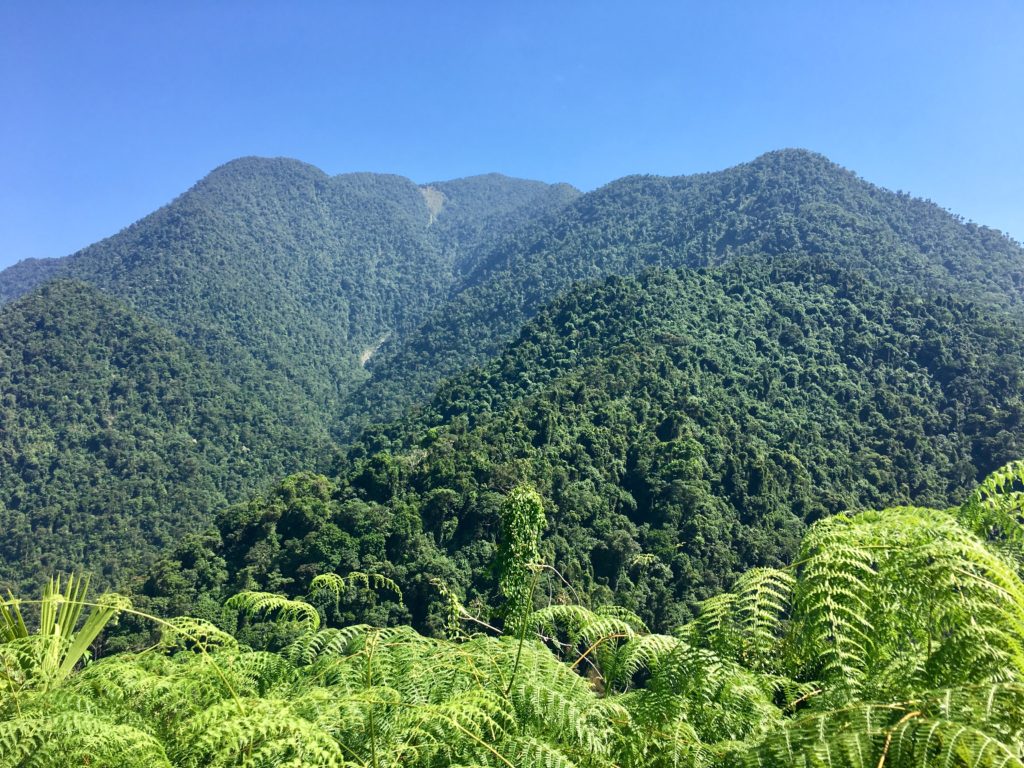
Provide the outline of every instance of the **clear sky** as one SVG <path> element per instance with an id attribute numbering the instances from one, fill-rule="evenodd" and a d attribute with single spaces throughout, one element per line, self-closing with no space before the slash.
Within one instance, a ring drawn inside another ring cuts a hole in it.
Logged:
<path id="1" fill-rule="evenodd" d="M 629 173 L 679 174 L 721 169 L 775 148 L 800 146 L 821 152 L 873 182 L 926 197 L 970 219 L 1024 238 L 1024 1 L 898 2 L 673 1 L 667 2 L 390 2 L 386 0 L 320 2 L 135 2 L 3 0 L 0 14 L 0 267 L 24 257 L 61 256 L 115 232 L 175 197 L 219 164 L 241 155 L 294 156 L 332 173 L 360 170 L 398 173 L 422 182 L 492 171 L 549 181 L 566 181 L 587 190 Z"/>

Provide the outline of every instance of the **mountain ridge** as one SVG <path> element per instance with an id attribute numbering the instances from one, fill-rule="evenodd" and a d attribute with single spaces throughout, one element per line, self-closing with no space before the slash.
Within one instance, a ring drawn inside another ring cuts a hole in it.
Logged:
<path id="1" fill-rule="evenodd" d="M 0 305 L 28 292 L 42 281 L 56 275 L 71 260 L 90 249 L 119 237 L 185 198 L 206 194 L 242 177 L 275 176 L 282 172 L 295 177 L 312 176 L 323 184 L 336 180 L 350 180 L 381 179 L 410 184 L 420 189 L 432 187 L 449 190 L 467 186 L 498 186 L 509 184 L 537 190 L 547 189 L 573 195 L 581 193 L 570 185 L 562 182 L 550 183 L 520 178 L 497 172 L 489 172 L 451 179 L 432 181 L 420 184 L 400 174 L 363 171 L 352 171 L 331 175 L 311 163 L 285 156 L 267 156 L 249 155 L 235 158 L 215 167 L 191 186 L 151 213 L 123 227 L 115 233 L 66 255 L 49 257 L 32 257 L 18 260 L 0 271 Z"/>
<path id="2" fill-rule="evenodd" d="M 838 459 L 825 449 L 800 461 L 826 491 L 820 514 L 837 512 L 837 499 L 940 499 L 971 481 L 1000 454 L 997 444 L 1018 445 L 1013 349 L 987 330 L 1001 317 L 1007 328 L 1019 328 L 1024 292 L 1024 249 L 991 230 L 963 222 L 932 204 L 874 186 L 816 153 L 783 149 L 723 171 L 676 177 L 640 175 L 621 178 L 591 192 L 490 174 L 420 185 L 397 175 L 360 173 L 332 175 L 292 159 L 240 158 L 218 167 L 183 195 L 115 236 L 74 254 L 62 267 L 32 263 L 0 273 L 0 292 L 31 287 L 32 276 L 72 278 L 96 294 L 68 299 L 88 318 L 114 296 L 113 326 L 70 325 L 60 347 L 79 357 L 102 393 L 112 387 L 90 364 L 116 345 L 117 324 L 161 340 L 154 345 L 198 375 L 213 401 L 247 401 L 283 447 L 308 432 L 320 453 L 305 466 L 322 470 L 333 454 L 338 493 L 354 493 L 359 505 L 331 513 L 343 526 L 331 536 L 371 536 L 352 509 L 378 520 L 377 504 L 432 445 L 434 429 L 480 464 L 474 482 L 445 490 L 443 456 L 403 494 L 424 491 L 433 501 L 406 495 L 388 521 L 428 531 L 436 547 L 461 530 L 482 530 L 477 552 L 449 552 L 452 562 L 481 563 L 495 496 L 514 477 L 533 477 L 560 507 L 603 505 L 621 515 L 607 532 L 649 545 L 627 509 L 648 509 L 663 490 L 648 483 L 646 458 L 629 454 L 616 427 L 625 416 L 585 386 L 595 380 L 638 413 L 667 408 L 657 424 L 637 421 L 636 438 L 675 434 L 669 411 L 689 406 L 651 381 L 639 360 L 689 392 L 703 376 L 727 421 L 704 426 L 719 436 L 702 447 L 716 471 L 709 508 L 736 534 L 721 538 L 774 563 L 803 518 L 782 516 L 776 496 L 754 522 L 737 522 L 748 485 L 766 482 L 782 489 L 786 462 L 741 435 L 745 419 L 766 435 L 789 434 L 765 408 L 781 387 L 825 386 L 808 373 L 823 366 L 815 350 L 825 350 L 836 372 L 884 396 L 861 404 L 876 433 L 863 433 L 844 408 L 864 399 L 852 390 L 821 390 L 824 406 L 804 397 L 777 400 L 778 410 L 818 443 L 817 422 L 836 423 L 836 451 L 855 433 L 906 464 L 890 471 L 850 449 Z M 12 418 L 49 441 L 46 423 L 61 420 L 60 401 L 24 397 L 49 385 L 39 377 L 5 385 Z M 544 473 L 524 474 L 522 460 L 564 468 L 571 455 L 602 489 L 573 497 Z M 631 323 L 643 307 L 648 319 L 714 339 L 723 351 L 760 339 L 726 360 L 697 344 L 668 342 Z M 243 470 L 231 494 L 209 493 L 194 505 L 194 526 L 210 525 L 225 504 L 242 503 L 259 512 L 261 502 L 239 497 L 257 486 Z M 164 439 L 142 410 L 122 424 L 127 454 L 151 455 Z M 918 336 L 945 366 L 937 374 L 914 358 L 882 381 L 861 369 L 865 358 L 884 370 Z M 565 300 L 591 309 L 569 312 L 572 333 L 591 339 L 591 357 L 574 357 L 572 336 L 562 340 L 547 317 Z M 172 473 L 151 516 L 165 532 L 176 525 L 172 499 L 183 476 Z M 67 477 L 35 472 L 24 487 L 41 499 L 66 497 Z M 596 455 L 536 452 L 554 434 L 570 434 Z M 870 331 L 852 342 L 820 327 L 830 312 Z M 268 442 L 265 487 L 296 467 L 273 449 Z M 67 466 L 91 466 L 99 443 L 70 442 Z M 152 376 L 135 358 L 123 386 L 149 393 Z M 892 435 L 925 447 L 936 467 L 925 472 Z M 948 356 L 975 356 L 988 349 L 976 363 L 993 381 L 975 379 Z M 606 583 L 616 569 L 603 554 L 590 564 L 576 558 L 582 579 L 591 565 Z M 735 335 L 727 338 L 697 297 L 703 289 Z M 139 535 L 131 544 L 148 558 L 167 534 Z M 560 423 L 544 400 L 557 401 L 590 434 Z M 849 308 L 842 291 L 900 308 Z M 840 482 L 823 477 L 819 463 L 832 460 L 845 467 Z M 111 499 L 132 498 L 129 477 L 108 486 Z M 463 494 L 457 523 L 448 513 L 447 491 Z M 656 587 L 688 600 L 706 587 Z M 726 572 L 734 557 L 721 544 L 713 567 Z M 15 301 L 0 307 L 0 325 L 24 311 Z M 624 317 L 608 318 L 592 297 L 606 297 Z M 771 327 L 769 336 L 742 317 L 745 308 Z M 674 564 L 697 580 L 700 558 Z M 995 435 L 975 420 L 990 407 Z M 939 327 L 964 322 L 944 343 Z M 1006 350 L 1007 369 L 994 362 L 995 347 Z M 228 467 L 211 454 L 211 478 Z M 663 318 L 654 298 L 681 315 Z M 931 418 L 908 417 L 906 401 Z M 432 412 L 444 417 L 428 426 L 417 421 Z M 227 411 L 217 405 L 208 421 L 215 425 Z M 957 439 L 943 442 L 934 433 L 945 427 Z M 58 512 L 46 537 L 64 529 Z M 870 488 L 857 491 L 862 463 Z M 16 484 L 13 476 L 0 480 L 0 494 Z M 966 391 L 943 389 L 951 376 Z M 732 395 L 754 410 L 735 411 Z M 24 329 L 27 344 L 38 341 L 38 332 Z M 704 370 L 679 357 L 684 348 Z M 808 322 L 817 346 L 806 344 Z"/>
<path id="3" fill-rule="evenodd" d="M 452 203 L 433 226 L 419 186 L 401 176 L 359 173 L 330 176 L 311 165 L 294 160 L 247 157 L 219 166 L 184 194 L 115 235 L 52 264 L 32 263 L 0 272 L 0 295 L 9 296 L 32 287 L 34 274 L 40 281 L 59 276 L 79 279 L 125 301 L 190 342 L 205 347 L 210 358 L 224 361 L 229 378 L 235 369 L 247 370 L 249 382 L 266 368 L 276 396 L 309 399 L 313 408 L 329 410 L 364 373 L 358 359 L 365 346 L 385 333 L 401 333 L 415 325 L 429 303 L 444 296 L 454 270 L 464 268 L 471 255 L 459 250 L 460 241 L 483 240 L 516 223 L 517 210 L 559 205 L 569 192 L 559 187 L 505 178 L 484 177 L 443 184 Z M 459 199 L 460 188 L 469 196 L 482 187 L 491 189 L 486 203 L 472 206 Z M 290 369 L 289 382 L 274 372 Z M 446 237 L 449 219 L 456 232 Z"/>
<path id="4" fill-rule="evenodd" d="M 632 274 L 646 267 L 715 266 L 746 255 L 768 259 L 795 255 L 828 255 L 882 283 L 893 281 L 963 293 L 984 302 L 1024 312 L 1024 249 L 999 232 L 963 222 L 934 204 L 889 191 L 869 183 L 818 154 L 802 150 L 766 153 L 753 161 L 721 171 L 685 176 L 629 176 L 582 195 L 551 214 L 546 227 L 522 228 L 481 258 L 480 266 L 455 286 L 446 305 L 429 316 L 412 336 L 394 337 L 380 349 L 369 367 L 371 378 L 356 391 L 340 434 L 349 439 L 366 423 L 358 414 L 382 411 L 393 419 L 412 401 L 424 399 L 440 379 L 496 353 L 538 306 L 578 280 L 598 279 L 609 274 Z"/>

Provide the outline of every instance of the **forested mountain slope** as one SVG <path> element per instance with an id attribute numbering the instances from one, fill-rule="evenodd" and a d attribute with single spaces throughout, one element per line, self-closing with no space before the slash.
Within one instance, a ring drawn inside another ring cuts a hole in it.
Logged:
<path id="1" fill-rule="evenodd" d="M 55 274 L 85 281 L 155 319 L 198 348 L 230 378 L 246 386 L 266 389 L 263 400 L 306 398 L 318 411 L 332 410 L 351 384 L 362 377 L 362 355 L 387 334 L 405 335 L 450 287 L 457 274 L 473 266 L 475 249 L 504 230 L 563 204 L 577 194 L 571 187 L 530 182 L 494 175 L 418 187 L 406 178 L 375 174 L 352 174 L 330 177 L 312 166 L 289 159 L 241 158 L 217 169 L 180 198 L 114 236 L 55 263 L 30 262 L 0 273 L 0 296 L 10 297 Z"/>
<path id="2" fill-rule="evenodd" d="M 654 623 L 668 622 L 749 565 L 781 562 L 808 521 L 847 508 L 908 502 L 947 503 L 988 469 L 1021 452 L 1020 344 L 1024 249 L 994 231 L 962 222 L 934 205 L 874 187 L 818 155 L 790 149 L 717 173 L 675 178 L 628 177 L 581 197 L 573 188 L 490 175 L 418 186 L 397 176 L 354 174 L 332 177 L 295 160 L 244 158 L 219 168 L 174 202 L 115 236 L 60 261 L 23 263 L 0 274 L 0 296 L 11 296 L 58 275 L 77 279 L 0 307 L 0 344 L 15 364 L 2 369 L 8 464 L 0 489 L 15 534 L 4 558 L 36 576 L 62 552 L 67 565 L 109 563 L 114 528 L 124 526 L 128 564 L 141 563 L 171 535 L 204 527 L 220 509 L 218 535 L 191 539 L 151 577 L 150 593 L 178 598 L 254 584 L 290 590 L 318 570 L 383 570 L 404 585 L 416 626 L 434 627 L 432 573 L 485 601 L 494 587 L 484 567 L 493 549 L 494 500 L 521 478 L 533 481 L 562 511 L 549 542 L 571 581 L 608 599 L 611 590 Z M 139 390 L 146 397 L 117 407 L 118 456 L 110 458 L 89 431 L 110 398 Z M 241 505 L 244 494 L 298 468 L 324 469 L 329 433 L 346 441 L 330 479 L 302 474 Z M 181 470 L 181 425 L 191 419 L 220 443 Z M 154 368 L 140 351 L 112 368 L 103 360 L 122 359 L 124 337 L 153 337 Z M 244 458 L 235 455 L 234 422 L 254 425 Z M 62 459 L 22 466 L 39 445 Z M 50 345 L 62 358 L 55 371 L 36 365 Z M 66 415 L 59 398 L 80 390 L 86 400 Z M 56 335 L 33 318 L 62 317 Z M 160 392 L 173 384 L 186 392 L 167 401 Z"/>
<path id="3" fill-rule="evenodd" d="M 26 261 L 0 273 L 0 297 L 24 296 L 0 308 L 0 396 L 4 404 L 0 441 L 0 500 L 5 532 L 0 549 L 0 578 L 35 581 L 54 567 L 86 567 L 114 582 L 141 568 L 152 553 L 183 532 L 209 524 L 218 509 L 301 468 L 314 468 L 332 454 L 328 435 L 343 393 L 364 375 L 361 365 L 385 336 L 410 330 L 461 274 L 473 269 L 478 248 L 579 194 L 572 187 L 511 179 L 495 174 L 419 187 L 404 178 L 371 174 L 329 177 L 311 166 L 292 160 L 245 158 L 219 168 L 178 199 L 115 236 L 64 259 Z M 41 283 L 41 293 L 23 296 Z"/>
<path id="4" fill-rule="evenodd" d="M 446 383 L 427 408 L 364 436 L 338 463 L 334 477 L 296 476 L 271 493 L 223 512 L 214 534 L 191 539 L 155 571 L 147 590 L 175 610 L 192 610 L 191 600 L 250 587 L 293 592 L 317 572 L 361 570 L 383 573 L 400 583 L 407 608 L 379 606 L 369 618 L 376 621 L 406 620 L 435 631 L 443 620 L 435 578 L 455 587 L 470 605 L 491 605 L 495 585 L 487 564 L 494 554 L 498 505 L 505 491 L 524 480 L 536 484 L 552 509 L 545 556 L 574 588 L 599 600 L 616 600 L 661 627 L 684 618 L 693 601 L 717 593 L 747 567 L 779 564 L 791 557 L 806 523 L 841 510 L 909 503 L 944 506 L 958 500 L 980 476 L 1024 450 L 1022 325 L 1008 315 L 947 294 L 879 288 L 857 273 L 817 257 L 770 262 L 750 258 L 708 271 L 658 269 L 577 287 L 541 311 L 499 357 Z"/>
<path id="5" fill-rule="evenodd" d="M 0 305 L 26 294 L 55 276 L 64 268 L 65 260 L 56 258 L 48 259 L 29 258 L 20 261 L 0 272 Z"/>
<path id="6" fill-rule="evenodd" d="M 825 256 L 841 267 L 858 271 L 879 284 L 944 290 L 986 304 L 1020 309 L 1024 301 L 1024 248 L 995 231 L 966 223 L 933 204 L 869 184 L 817 154 L 799 150 L 782 150 L 721 172 L 679 177 L 634 176 L 624 178 L 579 198 L 555 214 L 500 241 L 453 293 L 453 299 L 428 318 L 416 334 L 391 338 L 371 364 L 373 379 L 357 392 L 348 410 L 352 431 L 366 422 L 365 415 L 383 412 L 394 418 L 411 399 L 426 397 L 441 378 L 455 374 L 467 364 L 488 359 L 513 338 L 524 321 L 573 282 L 615 274 L 631 274 L 650 266 L 716 266 L 747 257 L 765 260 L 794 255 Z"/>
<path id="7" fill-rule="evenodd" d="M 428 184 L 422 188 L 432 219 L 432 228 L 442 248 L 454 253 L 454 285 L 459 285 L 460 279 L 476 271 L 480 264 L 506 238 L 515 236 L 522 228 L 540 224 L 580 195 L 579 191 L 566 184 L 546 184 L 541 182 L 515 179 L 495 173 Z"/>
<path id="8" fill-rule="evenodd" d="M 314 465 L 330 445 L 325 426 L 298 407 L 271 410 L 255 394 L 232 383 L 180 339 L 83 283 L 59 280 L 2 308 L 0 321 L 0 585 L 36 584 L 40 575 L 71 566 L 87 567 L 115 585 L 141 568 L 159 549 L 170 546 L 185 532 L 207 525 L 213 510 L 238 499 L 287 472 Z"/>

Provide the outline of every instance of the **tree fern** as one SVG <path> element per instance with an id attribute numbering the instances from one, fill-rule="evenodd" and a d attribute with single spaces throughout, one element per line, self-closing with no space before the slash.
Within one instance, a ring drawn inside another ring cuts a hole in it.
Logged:
<path id="1" fill-rule="evenodd" d="M 733 750 L 731 757 L 738 765 L 763 766 L 819 765 L 912 767 L 945 768 L 976 766 L 1021 766 L 1021 692 L 1018 686 L 994 685 L 932 692 L 910 701 L 872 704 L 859 704 L 797 718 L 756 744 Z"/>
<path id="2" fill-rule="evenodd" d="M 348 590 L 360 587 L 375 590 L 388 590 L 395 594 L 401 602 L 403 593 L 400 588 L 393 580 L 376 573 L 367 573 L 359 571 L 354 571 L 344 576 L 332 573 L 318 575 L 314 577 L 310 585 L 310 594 L 314 595 L 324 591 L 337 599 Z"/>
<path id="3" fill-rule="evenodd" d="M 65 711 L 56 713 L 43 712 L 33 715 L 26 715 L 0 723 L 0 766 L 21 766 L 28 767 L 91 765 L 131 768 L 158 768 L 172 765 L 161 743 L 144 730 L 107 719 L 86 711 Z"/>
<path id="4" fill-rule="evenodd" d="M 225 602 L 226 607 L 236 609 L 247 616 L 258 617 L 275 617 L 300 623 L 306 629 L 313 631 L 319 628 L 321 621 L 320 615 L 314 606 L 304 601 L 292 600 L 280 595 L 255 591 L 244 591 L 233 596 Z"/>
<path id="5" fill-rule="evenodd" d="M 1024 543 L 1024 466 L 1024 459 L 1010 463 L 992 473 L 980 483 L 964 504 L 957 511 L 957 516 L 962 523 L 979 536 L 996 541 L 1008 541 L 1019 549 Z"/>
<path id="6" fill-rule="evenodd" d="M 86 602 L 89 579 L 69 575 L 63 587 L 60 577 L 51 578 L 45 589 L 41 600 L 28 603 L 38 610 L 38 627 L 35 633 L 30 632 L 22 611 L 23 602 L 10 595 L 7 601 L 0 602 L 0 692 L 14 693 L 26 686 L 42 688 L 60 684 L 87 655 L 90 647 L 108 623 L 118 612 L 130 607 L 130 602 L 118 594 L 105 594 L 95 602 Z"/>
<path id="7" fill-rule="evenodd" d="M 228 603 L 241 614 L 287 626 L 294 640 L 279 653 L 247 647 L 220 626 L 187 617 L 159 621 L 161 641 L 145 651 L 81 663 L 95 627 L 132 608 L 118 599 L 89 600 L 82 586 L 52 584 L 38 604 L 39 632 L 30 632 L 23 601 L 4 601 L 0 645 L 6 687 L 0 690 L 0 766 L 327 766 L 372 768 L 475 766 L 570 768 L 715 768 L 787 766 L 957 768 L 1024 766 L 1024 589 L 1011 521 L 1020 474 L 1017 465 L 991 478 L 962 508 L 943 511 L 905 507 L 823 520 L 808 530 L 798 561 L 786 569 L 755 569 L 736 581 L 732 591 L 704 601 L 696 619 L 671 635 L 653 634 L 625 608 L 552 605 L 522 615 L 519 634 L 459 631 L 458 639 L 427 638 L 404 626 L 324 628 L 313 604 L 266 593 L 242 592 Z M 390 589 L 387 581 L 356 575 L 318 577 L 310 589 L 337 594 L 350 587 Z"/>

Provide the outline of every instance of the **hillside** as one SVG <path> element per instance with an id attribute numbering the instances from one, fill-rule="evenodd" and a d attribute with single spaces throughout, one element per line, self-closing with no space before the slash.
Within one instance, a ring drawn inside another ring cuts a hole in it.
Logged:
<path id="1" fill-rule="evenodd" d="M 363 437 L 338 461 L 332 478 L 298 475 L 266 495 L 224 511 L 214 534 L 190 540 L 153 572 L 148 593 L 184 611 L 199 597 L 250 588 L 293 592 L 316 573 L 360 570 L 385 574 L 402 585 L 406 606 L 379 606 L 367 615 L 352 607 L 347 620 L 405 621 L 434 632 L 441 626 L 443 605 L 432 579 L 454 586 L 470 606 L 493 605 L 495 579 L 487 564 L 494 556 L 500 498 L 524 480 L 539 488 L 551 512 L 544 556 L 579 593 L 624 605 L 658 628 L 684 620 L 695 601 L 719 592 L 747 567 L 780 565 L 791 558 L 806 524 L 841 511 L 904 504 L 949 506 L 986 473 L 1024 451 L 1022 323 L 949 294 L 878 288 L 859 274 L 821 259 L 800 258 L 773 265 L 747 259 L 714 270 L 648 270 L 643 275 L 580 285 L 542 310 L 498 357 L 445 383 L 427 407 Z"/>
<path id="2" fill-rule="evenodd" d="M 533 482 L 562 513 L 547 542 L 569 581 L 605 600 L 615 596 L 658 626 L 667 625 L 748 567 L 785 561 L 807 522 L 842 510 L 905 503 L 949 504 L 986 471 L 1019 454 L 1023 250 L 1015 242 L 921 201 L 879 189 L 813 153 L 783 150 L 719 173 L 674 178 L 627 177 L 591 193 L 493 174 L 420 186 L 397 176 L 354 174 L 332 177 L 296 160 L 245 158 L 219 168 L 179 198 L 116 236 L 56 262 L 27 262 L 0 274 L 0 292 L 7 296 L 58 275 L 78 282 L 51 284 L 0 309 L 4 366 L 6 469 L 0 483 L 8 526 L 7 572 L 31 579 L 57 563 L 95 565 L 115 583 L 176 537 L 177 553 L 150 574 L 150 595 L 183 601 L 253 585 L 292 590 L 320 570 L 382 570 L 413 595 L 400 617 L 383 605 L 377 618 L 437 628 L 435 575 L 485 603 L 490 597 L 495 500 L 521 479 Z M 124 573 L 111 565 L 118 540 L 132 556 Z M 274 485 L 287 471 L 326 469 L 337 454 L 328 478 L 306 472 Z M 193 438 L 205 448 L 201 457 L 180 449 Z M 112 449 L 94 433 L 113 428 Z M 70 411 L 60 398 L 81 391 Z"/>
<path id="3" fill-rule="evenodd" d="M 0 585 L 36 584 L 38 576 L 75 565 L 102 574 L 104 583 L 121 585 L 159 551 L 208 521 L 212 510 L 244 497 L 279 475 L 315 464 L 329 444 L 325 428 L 297 407 L 274 412 L 253 394 L 230 382 L 180 339 L 82 283 L 58 280 L 6 306 L 0 314 L 0 526 Z"/>
<path id="4" fill-rule="evenodd" d="M 294 470 L 317 466 L 331 454 L 329 432 L 345 392 L 366 375 L 362 367 L 382 338 L 411 330 L 461 273 L 472 270 L 478 247 L 576 196 L 572 187 L 517 180 L 495 174 L 418 187 L 407 179 L 370 173 L 329 177 L 312 166 L 286 159 L 243 158 L 217 169 L 181 197 L 113 237 L 63 259 L 25 261 L 0 273 L 0 298 L 23 297 L 0 307 L 0 394 L 4 402 L 0 496 L 7 535 L 0 550 L 0 578 L 31 581 L 57 567 L 84 566 L 118 584 L 181 533 L 209 524 L 216 510 Z"/>
<path id="5" fill-rule="evenodd" d="M 785 149 L 721 172 L 679 177 L 632 176 L 582 196 L 549 217 L 502 240 L 455 289 L 450 300 L 427 319 L 414 335 L 391 338 L 371 363 L 372 379 L 352 398 L 347 421 L 350 436 L 367 423 L 367 414 L 383 413 L 395 419 L 409 403 L 429 396 L 438 381 L 497 353 L 542 306 L 576 281 L 636 273 L 648 267 L 715 266 L 746 258 L 769 261 L 795 255 L 826 257 L 842 268 L 856 270 L 878 284 L 942 290 L 988 305 L 1011 308 L 1019 314 L 1024 303 L 1024 248 L 994 231 L 967 223 L 931 203 L 875 187 L 817 154 Z"/>
<path id="6" fill-rule="evenodd" d="M 0 272 L 0 296 L 10 297 L 56 275 L 78 279 L 122 300 L 198 348 L 231 379 L 249 388 L 260 387 L 263 401 L 306 399 L 308 408 L 325 414 L 332 411 L 353 383 L 364 378 L 360 355 L 387 333 L 404 337 L 449 289 L 456 275 L 474 264 L 475 248 L 505 231 L 571 199 L 576 192 L 563 184 L 554 186 L 493 175 L 431 185 L 442 198 L 438 212 L 431 214 L 424 190 L 402 177 L 363 173 L 331 177 L 312 166 L 289 159 L 240 158 L 217 169 L 176 200 L 118 234 L 57 262 L 29 262 Z"/>

